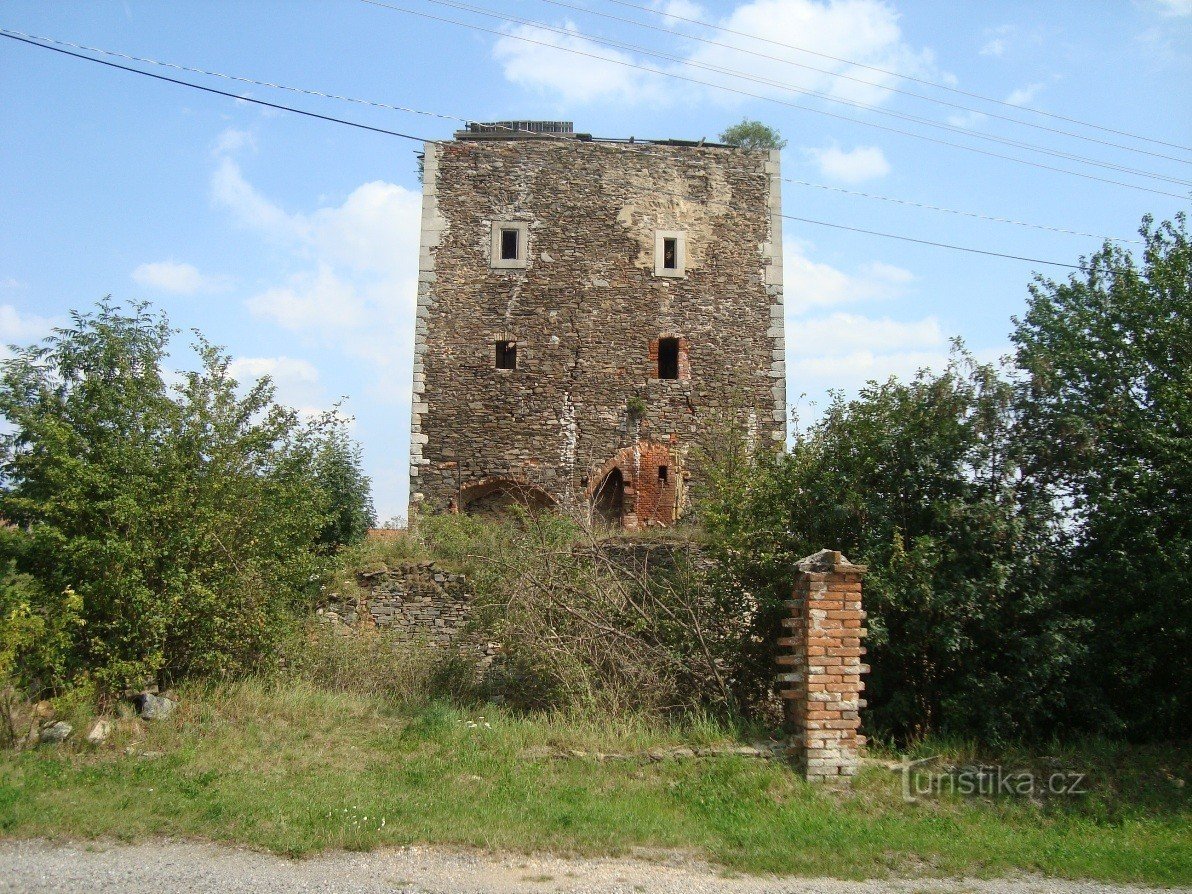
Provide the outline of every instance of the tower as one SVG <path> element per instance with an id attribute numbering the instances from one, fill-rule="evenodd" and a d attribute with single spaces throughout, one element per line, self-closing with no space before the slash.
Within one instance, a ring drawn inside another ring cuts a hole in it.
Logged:
<path id="1" fill-rule="evenodd" d="M 691 450 L 714 427 L 732 423 L 753 443 L 783 444 L 786 426 L 779 153 L 675 140 L 606 140 L 575 133 L 568 122 L 505 122 L 470 126 L 447 142 L 426 144 L 414 368 L 410 470 L 412 507 L 498 513 L 510 503 L 585 511 L 626 527 L 673 524 L 699 489 L 699 469 Z"/>

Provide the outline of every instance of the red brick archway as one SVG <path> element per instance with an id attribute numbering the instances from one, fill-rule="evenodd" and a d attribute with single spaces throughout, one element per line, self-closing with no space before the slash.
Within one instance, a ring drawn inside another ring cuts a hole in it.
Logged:
<path id="1" fill-rule="evenodd" d="M 673 524 L 679 516 L 682 483 L 681 472 L 669 445 L 645 439 L 620 450 L 589 479 L 586 495 L 594 514 L 609 523 L 632 529 L 644 526 Z"/>

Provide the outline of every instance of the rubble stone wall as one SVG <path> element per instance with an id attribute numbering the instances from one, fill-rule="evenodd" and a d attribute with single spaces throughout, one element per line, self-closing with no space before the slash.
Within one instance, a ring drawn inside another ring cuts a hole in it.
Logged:
<path id="1" fill-rule="evenodd" d="M 621 523 L 629 527 L 672 523 L 682 510 L 687 481 L 697 494 L 699 474 L 688 451 L 711 426 L 733 421 L 757 443 L 783 444 L 786 423 L 778 153 L 720 147 L 522 139 L 479 141 L 460 140 L 427 145 L 414 364 L 410 470 L 412 503 L 433 509 L 464 508 L 475 482 L 507 481 L 511 492 L 535 487 L 563 509 L 586 508 L 611 464 L 619 466 L 625 487 Z M 525 265 L 499 268 L 493 265 L 494 223 L 524 224 Z M 656 235 L 663 230 L 684 233 L 683 275 L 657 275 Z M 678 338 L 681 346 L 679 379 L 658 379 L 658 339 Z M 496 368 L 496 342 L 516 343 L 516 369 Z M 635 452 L 651 461 L 636 466 L 616 461 L 623 451 Z"/>

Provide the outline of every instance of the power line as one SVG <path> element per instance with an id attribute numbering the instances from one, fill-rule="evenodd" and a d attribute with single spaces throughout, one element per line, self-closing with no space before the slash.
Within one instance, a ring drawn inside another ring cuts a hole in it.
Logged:
<path id="1" fill-rule="evenodd" d="M 1020 105 L 925 79 L 801 47 L 795 45 L 705 22 L 700 20 L 622 0 L 607 0 L 611 3 L 649 13 L 694 24 L 704 28 L 734 35 L 804 53 L 921 84 L 987 102 L 1031 112 L 1043 116 L 1054 118 L 1105 132 L 1192 152 L 1192 147 L 1143 136 L 1051 112 Z"/>
<path id="2" fill-rule="evenodd" d="M 431 117 L 456 123 L 466 124 L 472 119 L 405 106 L 337 94 L 273 82 L 119 52 L 38 35 L 0 29 L 0 33 L 4 33 L 50 44 L 84 50 L 118 58 L 244 83 L 388 110 Z M 1143 244 L 1141 241 L 1027 222 L 970 211 L 958 210 L 915 201 L 859 191 L 782 176 L 781 181 L 796 185 L 929 210 L 1057 233 L 1124 243 Z M 515 133 L 524 131 L 498 124 L 491 125 Z M 534 133 L 538 137 L 566 139 L 558 135 Z M 635 151 L 623 146 L 620 150 L 627 152 Z"/>
<path id="3" fill-rule="evenodd" d="M 677 32 L 670 28 L 604 12 L 561 0 L 540 0 L 544 3 L 624 23 L 743 54 L 811 71 L 831 77 L 945 106 L 957 110 L 1005 121 L 1027 127 L 1127 151 L 1185 164 L 1192 164 L 1192 159 L 1187 159 L 1122 144 L 986 110 L 978 109 L 958 103 L 889 85 L 867 80 L 774 55 L 756 51 L 691 34 Z M 1134 139 L 1147 139 L 1131 134 Z M 1011 103 L 1013 108 L 1023 108 Z"/>
<path id="4" fill-rule="evenodd" d="M 0 36 L 41 48 L 124 71 L 249 103 L 255 104 L 360 129 L 419 142 L 434 142 L 424 138 L 280 104 L 270 102 L 149 72 L 53 46 L 39 43 L 0 28 Z"/>
<path id="5" fill-rule="evenodd" d="M 18 31 L 0 28 L 0 33 L 11 36 L 58 46 L 84 50 L 112 57 L 254 85 L 322 98 L 332 99 L 382 109 L 432 117 L 457 123 L 468 123 L 469 119 L 457 116 L 446 115 L 378 101 L 363 99 L 282 84 L 149 58 L 129 54 Z"/>
<path id="6" fill-rule="evenodd" d="M 572 38 L 578 37 L 591 43 L 628 51 L 682 65 L 811 97 L 878 115 L 970 137 L 976 139 L 1030 151 L 1101 168 L 1191 187 L 1192 181 L 1176 177 L 1091 158 L 1062 150 L 1036 145 L 1015 139 L 977 131 L 970 127 L 940 122 L 907 113 L 871 106 L 867 104 L 725 67 L 705 63 L 649 48 L 606 38 L 577 34 L 570 30 L 453 0 L 424 0 L 430 3 L 484 16 L 508 23 L 515 23 Z M 855 123 L 869 124 L 861 119 L 849 118 Z"/>
<path id="7" fill-rule="evenodd" d="M 233 99 L 368 131 L 418 142 L 439 145 L 446 141 L 427 139 L 391 130 L 240 95 L 179 79 L 153 73 L 42 43 L 18 35 L 0 28 L 0 36 L 75 58 L 131 73 Z M 697 198 L 689 195 L 655 190 L 660 194 L 740 210 L 759 211 L 798 222 L 929 246 L 988 256 L 1077 270 L 1087 269 L 1079 265 L 981 249 L 873 230 L 777 212 L 764 208 L 742 209 L 733 204 Z M 577 147 L 581 145 L 578 141 L 573 141 Z"/>
<path id="8" fill-rule="evenodd" d="M 953 209 L 915 201 L 853 190 L 840 187 L 783 177 L 781 181 L 797 185 L 913 207 L 928 210 L 1023 227 L 1069 235 L 1100 239 L 1121 243 L 1144 244 L 1141 240 L 1129 239 L 1085 232 L 984 214 L 976 212 Z"/>
<path id="9" fill-rule="evenodd" d="M 373 0 L 360 0 L 362 2 L 399 12 L 516 40 L 633 69 L 645 71 L 666 77 L 728 92 L 894 133 L 933 143 L 1005 160 L 1041 169 L 1126 188 L 1183 200 L 1185 196 L 1145 186 L 1123 182 L 1083 172 L 1069 170 L 976 147 L 952 142 L 804 105 L 694 78 L 660 69 L 595 54 L 477 25 Z"/>

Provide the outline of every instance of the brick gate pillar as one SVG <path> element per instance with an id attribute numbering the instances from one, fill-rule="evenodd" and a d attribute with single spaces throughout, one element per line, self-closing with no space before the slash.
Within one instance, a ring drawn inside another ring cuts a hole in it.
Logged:
<path id="1" fill-rule="evenodd" d="M 789 647 L 790 653 L 778 657 L 783 670 L 779 677 L 793 755 L 798 766 L 808 780 L 849 785 L 858 765 L 858 750 L 865 740 L 857 732 L 860 723 L 859 712 L 864 705 L 861 676 L 870 669 L 862 663 L 865 614 L 861 606 L 861 579 L 868 567 L 851 564 L 839 551 L 823 550 L 796 563 L 798 572 L 790 603 L 791 616 L 782 620 L 791 633 L 779 640 L 780 646 Z"/>

